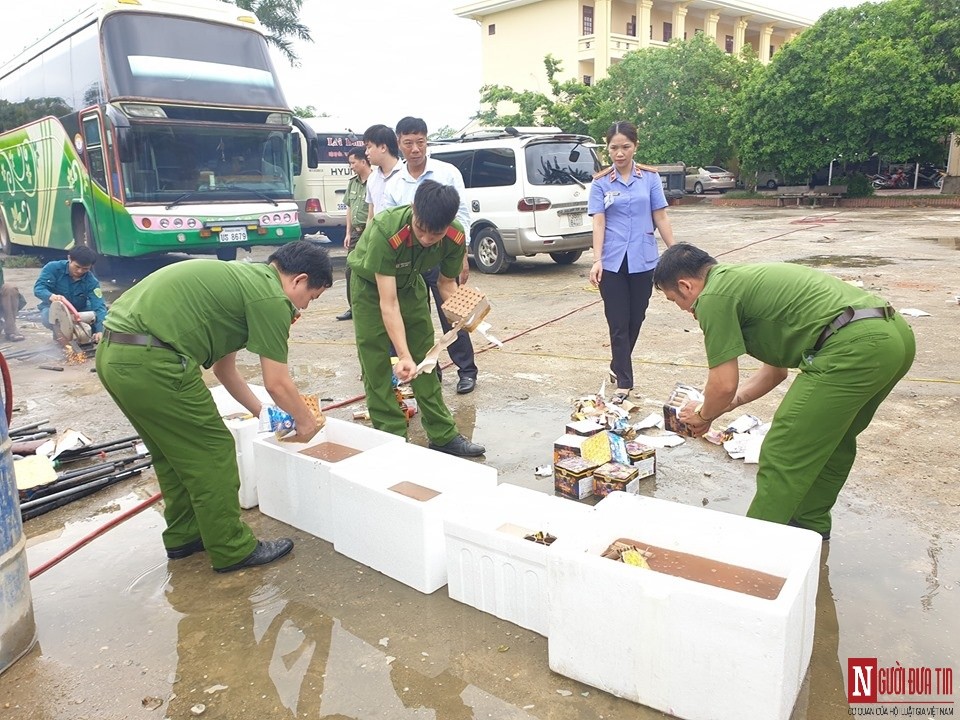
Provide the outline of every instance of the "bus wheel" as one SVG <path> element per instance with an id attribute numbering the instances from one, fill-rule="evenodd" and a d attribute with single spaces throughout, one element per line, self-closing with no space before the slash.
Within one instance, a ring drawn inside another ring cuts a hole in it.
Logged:
<path id="1" fill-rule="evenodd" d="M 236 260 L 237 256 L 237 249 L 236 245 L 231 247 L 227 247 L 217 248 L 216 255 L 219 260 L 228 261 Z"/>
<path id="2" fill-rule="evenodd" d="M 21 247 L 12 243 L 8 230 L 3 220 L 2 215 L 0 215 L 0 250 L 8 256 L 19 254 Z"/>

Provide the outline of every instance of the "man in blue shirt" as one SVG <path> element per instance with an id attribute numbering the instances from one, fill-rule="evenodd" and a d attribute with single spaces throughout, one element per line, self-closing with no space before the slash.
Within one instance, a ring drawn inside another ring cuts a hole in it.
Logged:
<path id="1" fill-rule="evenodd" d="M 49 319 L 51 303 L 67 301 L 79 312 L 91 311 L 94 315 L 91 325 L 91 337 L 94 342 L 99 342 L 102 336 L 107 309 L 103 296 L 99 281 L 91 270 L 97 259 L 96 253 L 87 246 L 78 246 L 69 251 L 67 260 L 51 261 L 43 267 L 34 287 L 34 294 L 40 301 L 39 308 L 43 324 L 57 333 Z"/>

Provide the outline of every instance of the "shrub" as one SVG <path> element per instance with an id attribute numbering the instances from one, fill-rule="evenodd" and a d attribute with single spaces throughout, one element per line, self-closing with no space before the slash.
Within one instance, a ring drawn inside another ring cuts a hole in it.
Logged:
<path id="1" fill-rule="evenodd" d="M 874 195 L 874 189 L 869 178 L 860 173 L 852 173 L 841 178 L 833 180 L 833 184 L 842 184 L 847 186 L 847 191 L 846 196 L 852 198 L 857 198 L 868 197 Z"/>

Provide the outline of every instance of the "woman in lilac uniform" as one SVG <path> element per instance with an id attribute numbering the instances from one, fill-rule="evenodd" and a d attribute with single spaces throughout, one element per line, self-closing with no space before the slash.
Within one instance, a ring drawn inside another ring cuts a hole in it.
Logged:
<path id="1" fill-rule="evenodd" d="M 652 292 L 652 280 L 659 253 L 654 231 L 658 230 L 661 238 L 668 247 L 674 243 L 672 228 L 666 210 L 667 204 L 660 177 L 655 168 L 633 162 L 637 147 L 637 129 L 631 122 L 617 122 L 611 126 L 606 136 L 607 148 L 613 166 L 596 175 L 591 188 L 588 210 L 593 219 L 593 252 L 595 260 L 590 272 L 590 281 L 599 288 L 610 333 L 612 357 L 609 379 L 616 384 L 615 398 L 624 399 L 635 385 L 631 355 L 636 344 Z"/>

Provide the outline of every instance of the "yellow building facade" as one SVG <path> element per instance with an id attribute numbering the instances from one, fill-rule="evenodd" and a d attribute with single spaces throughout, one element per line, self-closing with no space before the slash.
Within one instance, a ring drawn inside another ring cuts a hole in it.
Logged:
<path id="1" fill-rule="evenodd" d="M 482 37 L 482 83 L 508 86 L 516 90 L 550 92 L 542 59 L 549 53 L 562 62 L 561 81 L 574 77 L 588 84 L 606 77 L 610 66 L 620 61 L 628 51 L 654 47 L 665 47 L 672 38 L 686 39 L 700 32 L 713 39 L 726 52 L 737 54 L 748 44 L 765 64 L 781 46 L 813 23 L 810 19 L 735 0 L 482 0 L 454 8 L 455 15 L 477 21 Z"/>

